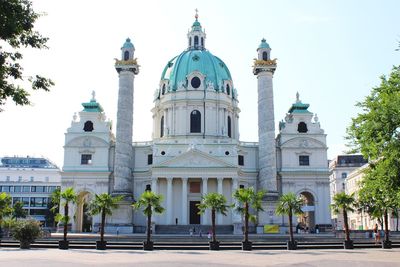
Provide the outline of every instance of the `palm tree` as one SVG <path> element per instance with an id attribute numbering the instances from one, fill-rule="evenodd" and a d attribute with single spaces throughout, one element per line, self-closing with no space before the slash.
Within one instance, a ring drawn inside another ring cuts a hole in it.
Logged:
<path id="1" fill-rule="evenodd" d="M 289 192 L 291 193 L 283 194 L 280 198 L 276 209 L 276 213 L 279 215 L 288 215 L 289 223 L 289 229 L 290 239 L 287 247 L 290 251 L 292 249 L 296 249 L 296 243 L 294 239 L 293 233 L 293 229 L 292 220 L 293 215 L 299 215 L 303 213 L 302 209 L 301 209 L 304 204 L 304 199 L 300 197 L 298 197 L 293 193 Z"/>
<path id="2" fill-rule="evenodd" d="M 344 192 L 342 192 L 334 195 L 333 200 L 333 204 L 329 205 L 334 213 L 335 214 L 339 214 L 341 210 L 343 214 L 344 223 L 345 237 L 345 245 L 344 245 L 346 249 L 350 249 L 353 248 L 353 244 L 351 240 L 350 239 L 350 235 L 348 223 L 348 219 L 347 212 L 349 211 L 353 212 L 354 210 L 355 201 L 354 194 L 348 195 Z"/>
<path id="3" fill-rule="evenodd" d="M 261 203 L 262 199 L 265 195 L 265 191 L 259 191 L 257 194 L 252 186 L 248 188 L 239 188 L 234 192 L 233 196 L 238 202 L 233 205 L 236 211 L 240 213 L 244 216 L 244 239 L 242 243 L 243 244 L 242 249 L 245 250 L 252 250 L 252 243 L 248 241 L 249 224 L 249 220 L 254 223 L 256 222 L 256 215 L 252 215 L 249 211 L 250 207 L 255 211 L 263 211 Z"/>
<path id="4" fill-rule="evenodd" d="M 104 232 L 106 215 L 112 215 L 112 210 L 118 208 L 118 202 L 122 201 L 123 196 L 118 196 L 114 197 L 107 193 L 103 193 L 99 195 L 95 194 L 95 198 L 91 201 L 89 206 L 90 214 L 93 215 L 101 214 L 100 238 L 100 242 L 96 243 L 97 250 L 98 249 L 106 249 L 106 243 L 104 240 Z"/>
<path id="5" fill-rule="evenodd" d="M 68 215 L 69 211 L 69 204 L 72 203 L 76 203 L 77 201 L 77 195 L 72 187 L 67 187 L 60 195 L 60 199 L 63 200 L 64 210 L 64 215 L 58 214 L 57 213 L 56 220 L 63 223 L 63 240 L 59 242 L 59 248 L 62 249 L 68 249 L 67 233 L 68 231 L 68 224 L 70 220 L 70 216 Z"/>
<path id="6" fill-rule="evenodd" d="M 19 202 L 14 203 L 13 207 L 12 216 L 13 219 L 26 218 L 27 214 L 27 210 L 23 208 L 24 204 L 22 202 L 18 201 Z"/>
<path id="7" fill-rule="evenodd" d="M 227 211 L 228 206 L 226 205 L 227 201 L 224 195 L 216 193 L 209 193 L 202 197 L 202 199 L 201 203 L 197 205 L 199 209 L 199 214 L 204 214 L 205 210 L 207 209 L 211 209 L 212 231 L 212 240 L 210 243 L 210 249 L 213 250 L 218 250 L 219 248 L 219 242 L 217 242 L 216 237 L 216 227 L 215 225 L 216 213 L 220 213 L 225 216 Z"/>
<path id="8" fill-rule="evenodd" d="M 161 194 L 157 194 L 149 190 L 145 190 L 147 191 L 143 192 L 138 201 L 131 206 L 136 210 L 138 209 L 142 209 L 145 216 L 147 216 L 147 238 L 145 243 L 144 241 L 144 250 L 153 250 L 153 242 L 151 242 L 151 219 L 153 212 L 159 214 L 163 213 L 165 209 L 161 206 L 161 203 L 163 198 Z"/>
<path id="9" fill-rule="evenodd" d="M 11 202 L 11 196 L 8 194 L 4 192 L 2 193 L 0 193 L 0 239 L 2 236 L 2 231 L 1 226 L 3 222 L 3 218 L 11 214 L 12 213 Z"/>

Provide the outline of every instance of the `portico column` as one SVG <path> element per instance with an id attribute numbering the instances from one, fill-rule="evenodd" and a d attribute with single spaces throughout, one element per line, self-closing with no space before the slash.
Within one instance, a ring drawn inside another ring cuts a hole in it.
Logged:
<path id="1" fill-rule="evenodd" d="M 235 223 L 240 223 L 241 221 L 241 215 L 234 211 L 232 211 L 232 222 Z M 232 194 L 234 194 L 238 188 L 239 186 L 238 187 L 239 182 L 238 178 L 234 177 L 233 179 L 232 177 Z M 234 200 L 235 203 L 238 201 Z"/>
<path id="2" fill-rule="evenodd" d="M 158 189 L 157 187 L 157 183 L 158 179 L 157 177 L 153 177 L 151 183 L 151 188 L 152 192 L 156 193 L 157 194 Z M 154 213 L 152 216 L 152 220 L 156 225 L 157 221 L 157 218 Z"/>
<path id="3" fill-rule="evenodd" d="M 181 224 L 183 225 L 187 225 L 188 223 L 187 217 L 188 213 L 188 206 L 187 189 L 187 185 L 188 179 L 187 177 L 183 177 L 182 180 L 182 220 Z"/>
<path id="4" fill-rule="evenodd" d="M 217 179 L 217 186 L 218 194 L 223 194 L 223 179 L 224 178 L 220 177 L 218 178 Z M 223 216 L 222 214 L 218 214 L 217 217 L 217 223 L 218 225 L 222 225 Z"/>
<path id="5" fill-rule="evenodd" d="M 172 219 L 173 212 L 172 197 L 173 197 L 172 190 L 172 182 L 173 178 L 171 177 L 167 177 L 167 207 L 166 211 L 167 217 L 167 224 L 173 224 Z"/>
<path id="6" fill-rule="evenodd" d="M 202 194 L 203 198 L 208 192 L 208 177 L 202 177 L 202 185 L 203 187 Z M 203 225 L 207 225 L 209 220 L 209 213 L 208 208 L 203 215 L 202 217 Z"/>

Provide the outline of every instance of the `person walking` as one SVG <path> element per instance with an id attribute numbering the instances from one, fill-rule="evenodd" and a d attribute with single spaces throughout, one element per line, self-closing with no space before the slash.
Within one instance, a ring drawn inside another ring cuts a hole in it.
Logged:
<path id="1" fill-rule="evenodd" d="M 373 229 L 374 234 L 375 244 L 378 244 L 380 241 L 380 232 L 378 227 L 378 223 L 377 225 L 376 223 Z"/>

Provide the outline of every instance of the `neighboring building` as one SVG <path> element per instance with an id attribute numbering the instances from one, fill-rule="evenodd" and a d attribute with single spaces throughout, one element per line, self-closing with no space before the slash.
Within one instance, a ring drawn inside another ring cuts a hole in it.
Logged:
<path id="1" fill-rule="evenodd" d="M 316 224 L 326 225 L 330 224 L 329 207 L 329 172 L 327 164 L 326 134 L 320 127 L 317 116 L 307 110 L 309 105 L 301 102 L 298 95 L 285 120 L 280 124 L 279 135 L 275 139 L 275 123 L 272 79 L 276 68 L 276 60 L 271 60 L 271 48 L 264 38 L 257 49 L 257 56 L 252 70 L 258 81 L 258 101 L 258 124 L 259 142 L 240 142 L 239 137 L 239 119 L 238 94 L 227 66 L 224 62 L 206 49 L 206 35 L 196 15 L 196 19 L 187 35 L 187 47 L 182 53 L 168 61 L 163 71 L 154 97 L 152 142 L 132 143 L 132 132 L 141 129 L 133 129 L 133 110 L 134 78 L 139 72 L 139 66 L 134 56 L 134 47 L 129 38 L 121 47 L 121 60 L 116 60 L 115 66 L 119 76 L 118 110 L 117 114 L 116 137 L 112 133 L 110 122 L 106 120 L 103 110 L 93 94 L 91 101 L 83 104 L 84 109 L 73 120 L 65 135 L 62 187 L 74 187 L 79 196 L 78 206 L 72 207 L 71 214 L 77 214 L 71 228 L 75 231 L 83 231 L 96 228 L 100 220 L 99 215 L 93 218 L 87 215 L 87 203 L 96 194 L 105 192 L 125 196 L 118 209 L 107 220 L 107 230 L 124 232 L 141 231 L 145 225 L 145 218 L 140 212 L 132 213 L 131 202 L 147 189 L 163 194 L 166 213 L 153 218 L 156 232 L 175 231 L 188 232 L 189 227 L 202 225 L 208 230 L 211 223 L 209 211 L 204 215 L 199 215 L 197 205 L 207 192 L 217 192 L 225 195 L 229 203 L 233 202 L 232 193 L 240 187 L 252 187 L 269 191 L 263 204 L 265 211 L 258 214 L 258 224 L 262 226 L 270 224 L 283 226 L 283 232 L 288 223 L 275 214 L 276 201 L 281 193 L 294 192 L 307 198 L 306 216 L 301 218 L 311 230 Z M 242 217 L 230 210 L 226 216 L 217 215 L 217 224 L 230 232 L 241 233 Z"/>
<path id="2" fill-rule="evenodd" d="M 362 155 L 338 155 L 335 159 L 331 160 L 329 164 L 330 176 L 329 175 L 330 187 L 330 197 L 332 202 L 334 195 L 341 192 L 346 192 L 346 179 L 350 173 L 356 170 L 367 163 L 367 160 L 364 159 Z M 331 213 L 332 220 L 332 224 L 336 227 L 341 228 L 343 224 L 343 214 L 336 214 Z"/>
<path id="3" fill-rule="evenodd" d="M 5 192 L 11 194 L 13 204 L 19 201 L 24 202 L 24 209 L 26 209 L 29 216 L 41 221 L 46 226 L 51 226 L 46 224 L 46 216 L 49 211 L 48 206 L 51 194 L 56 188 L 61 186 L 61 177 L 59 168 L 47 159 L 43 158 L 23 157 L 2 157 L 0 165 L 0 192 Z M 48 218 L 48 221 L 52 221 L 52 218 Z"/>
<path id="4" fill-rule="evenodd" d="M 357 211 L 353 212 L 349 212 L 348 214 L 349 228 L 355 230 L 371 230 L 378 221 L 370 217 L 369 214 L 363 211 Z M 364 173 L 362 172 L 369 167 L 369 164 L 364 164 L 363 166 L 358 168 L 349 174 L 346 179 L 346 194 L 354 194 L 356 200 L 358 196 L 358 192 L 360 188 L 360 184 L 362 181 Z M 389 214 L 389 228 L 392 232 L 396 230 L 397 220 L 390 212 Z"/>

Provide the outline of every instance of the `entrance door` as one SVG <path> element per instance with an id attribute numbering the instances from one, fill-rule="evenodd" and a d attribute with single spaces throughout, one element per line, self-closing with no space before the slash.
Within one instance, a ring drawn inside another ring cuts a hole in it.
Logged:
<path id="1" fill-rule="evenodd" d="M 200 215 L 198 214 L 199 210 L 197 204 L 200 204 L 200 201 L 190 201 L 190 224 L 200 224 Z"/>

